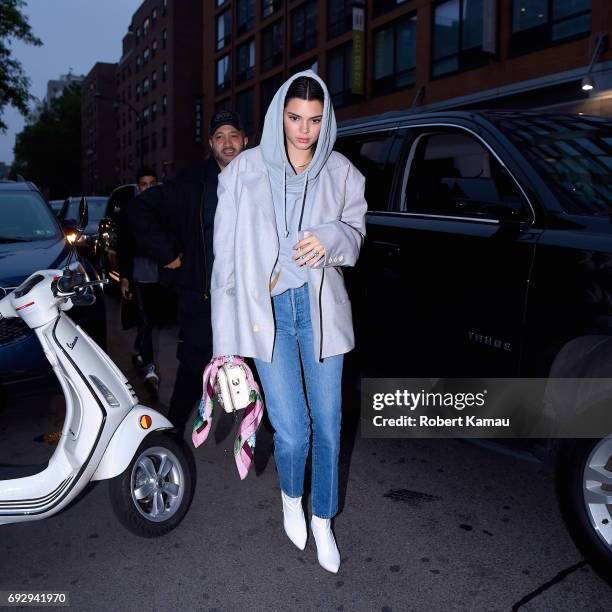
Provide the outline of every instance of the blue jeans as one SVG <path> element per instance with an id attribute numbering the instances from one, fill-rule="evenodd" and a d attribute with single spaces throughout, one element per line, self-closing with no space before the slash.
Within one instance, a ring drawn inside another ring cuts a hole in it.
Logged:
<path id="1" fill-rule="evenodd" d="M 303 495 L 305 466 L 309 450 L 311 429 L 313 435 L 312 458 L 312 513 L 322 518 L 331 518 L 337 513 L 341 408 L 341 384 L 343 355 L 328 357 L 319 362 L 315 359 L 307 284 L 297 289 L 290 289 L 272 298 L 276 329 L 274 349 L 271 364 L 255 358 L 255 364 L 262 383 L 268 415 L 274 428 L 275 458 L 281 488 L 290 498 Z M 307 403 L 304 391 L 304 385 L 306 389 Z"/>

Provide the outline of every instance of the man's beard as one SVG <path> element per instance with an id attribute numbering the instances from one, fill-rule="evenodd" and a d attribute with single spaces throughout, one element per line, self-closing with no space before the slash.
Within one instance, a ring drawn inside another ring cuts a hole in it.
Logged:
<path id="1" fill-rule="evenodd" d="M 229 160 L 228 160 L 223 156 L 222 152 L 213 151 L 213 155 L 218 164 L 222 167 L 224 167 L 228 165 L 232 158 L 233 160 L 236 155 L 235 155 Z"/>

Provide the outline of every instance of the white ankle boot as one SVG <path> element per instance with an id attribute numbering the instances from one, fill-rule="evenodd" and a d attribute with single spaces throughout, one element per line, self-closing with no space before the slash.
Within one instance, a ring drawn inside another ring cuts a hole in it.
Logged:
<path id="1" fill-rule="evenodd" d="M 328 571 L 333 573 L 337 573 L 340 565 L 340 556 L 331 528 L 331 520 L 318 517 L 313 514 L 311 524 L 312 532 L 316 543 L 318 560 L 321 566 Z"/>
<path id="2" fill-rule="evenodd" d="M 289 497 L 281 490 L 283 505 L 284 527 L 286 533 L 289 538 L 301 551 L 305 549 L 307 537 L 307 529 L 303 510 L 301 497 L 295 498 Z"/>

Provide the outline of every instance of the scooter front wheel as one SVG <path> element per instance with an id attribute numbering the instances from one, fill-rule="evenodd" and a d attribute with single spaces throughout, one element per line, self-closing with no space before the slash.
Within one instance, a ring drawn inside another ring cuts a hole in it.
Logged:
<path id="1" fill-rule="evenodd" d="M 118 519 L 129 531 L 142 537 L 156 537 L 167 533 L 176 527 L 183 519 L 192 501 L 195 485 L 195 469 L 192 455 L 185 445 L 165 433 L 151 434 L 143 441 L 129 465 L 123 473 L 109 481 L 111 504 Z"/>

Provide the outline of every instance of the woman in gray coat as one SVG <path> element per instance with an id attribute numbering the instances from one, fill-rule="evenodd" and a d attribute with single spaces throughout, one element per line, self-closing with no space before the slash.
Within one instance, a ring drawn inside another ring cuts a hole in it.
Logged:
<path id="1" fill-rule="evenodd" d="M 343 355 L 354 347 L 351 307 L 344 284 L 342 267 L 355 265 L 365 235 L 364 176 L 342 155 L 333 151 L 336 135 L 336 118 L 326 85 L 315 73 L 309 70 L 292 75 L 278 90 L 267 110 L 261 144 L 238 155 L 219 175 L 218 204 L 214 225 L 214 261 L 211 290 L 214 356 L 236 355 L 253 358 L 263 386 L 268 413 L 275 432 L 275 458 L 282 496 L 285 532 L 298 548 L 305 548 L 307 532 L 302 503 L 305 466 L 312 432 L 312 529 L 321 566 L 336 573 L 341 561 L 331 527 L 331 518 L 337 513 Z"/>

